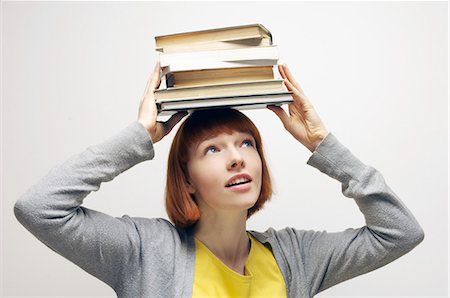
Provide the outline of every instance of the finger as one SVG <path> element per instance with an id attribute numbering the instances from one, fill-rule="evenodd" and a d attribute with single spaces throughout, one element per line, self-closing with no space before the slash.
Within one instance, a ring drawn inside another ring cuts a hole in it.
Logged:
<path id="1" fill-rule="evenodd" d="M 290 81 L 286 80 L 284 82 L 289 91 L 292 91 L 293 93 L 293 97 L 298 99 L 299 100 L 301 104 L 310 104 L 310 103 L 309 99 L 305 96 L 303 92 L 299 91 L 296 86 L 293 85 Z"/>
<path id="2" fill-rule="evenodd" d="M 288 127 L 290 122 L 290 118 L 289 116 L 281 107 L 277 106 L 270 105 L 266 107 L 275 113 L 280 119 L 284 126 L 285 127 L 287 128 Z"/>
<path id="3" fill-rule="evenodd" d="M 300 97 L 301 97 L 302 100 L 307 97 L 303 95 L 303 93 L 299 91 L 295 85 L 293 85 L 293 83 L 288 80 L 284 80 L 284 83 L 288 90 L 289 91 L 293 92 L 293 96 Z"/>
<path id="4" fill-rule="evenodd" d="M 142 100 L 146 97 L 147 93 L 148 95 L 150 91 L 151 92 L 150 90 L 151 86 L 152 76 L 151 74 L 146 84 L 145 91 L 144 89 L 144 94 L 142 98 Z"/>
<path id="5" fill-rule="evenodd" d="M 158 88 L 161 82 L 160 74 L 161 70 L 159 62 L 155 65 L 155 66 L 153 71 L 148 80 L 144 91 L 144 95 L 142 99 L 143 101 L 148 96 L 152 96 L 154 90 Z"/>
<path id="6" fill-rule="evenodd" d="M 288 66 L 286 65 L 288 64 L 284 64 L 280 65 L 280 66 L 285 77 L 293 83 L 295 83 L 295 79 L 292 74 Z"/>
<path id="7" fill-rule="evenodd" d="M 299 93 L 299 91 L 287 78 L 286 80 L 285 78 L 284 83 L 288 90 L 293 92 L 295 93 Z"/>
<path id="8" fill-rule="evenodd" d="M 147 81 L 147 85 L 145 87 L 144 96 L 149 95 L 147 94 L 153 93 L 154 90 L 158 88 L 160 83 L 161 83 L 160 73 L 161 71 L 161 67 L 159 66 L 159 62 L 158 62 L 153 69 L 153 71 L 151 75 L 149 77 Z"/>
<path id="9" fill-rule="evenodd" d="M 284 80 L 285 84 L 287 82 L 291 84 L 289 85 L 293 87 L 297 90 L 302 90 L 298 88 L 300 87 L 299 86 L 297 82 L 296 84 L 294 77 L 293 79 L 292 73 L 290 77 L 288 77 L 287 72 L 288 69 L 286 64 L 281 64 L 283 65 L 279 65 L 279 70 L 281 75 Z M 293 91 L 292 89 L 289 91 Z"/>
<path id="10" fill-rule="evenodd" d="M 286 75 L 284 71 L 284 65 L 286 64 L 280 64 L 279 66 L 278 64 L 278 69 L 282 77 L 282 78 L 286 80 Z"/>
<path id="11" fill-rule="evenodd" d="M 167 134 L 172 130 L 175 125 L 181 121 L 181 119 L 185 117 L 188 113 L 186 112 L 178 112 L 170 117 L 164 124 L 165 134 Z"/>
<path id="12" fill-rule="evenodd" d="M 152 88 L 152 92 L 153 91 L 159 87 L 161 79 L 160 76 L 161 69 L 159 61 L 158 64 L 157 62 L 153 71 L 150 84 L 150 88 Z"/>
<path id="13" fill-rule="evenodd" d="M 288 66 L 286 64 L 282 64 L 284 65 L 281 65 L 283 72 L 283 73 L 288 80 L 300 91 L 303 92 L 303 91 L 300 86 L 296 81 Z"/>

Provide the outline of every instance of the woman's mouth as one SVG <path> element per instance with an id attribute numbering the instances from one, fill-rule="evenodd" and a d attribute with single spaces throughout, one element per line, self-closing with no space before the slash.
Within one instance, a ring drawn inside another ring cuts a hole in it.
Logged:
<path id="1" fill-rule="evenodd" d="M 232 190 L 243 191 L 250 189 L 252 180 L 250 175 L 246 174 L 238 174 L 229 179 L 225 187 Z"/>
<path id="2" fill-rule="evenodd" d="M 250 183 L 251 181 L 251 180 L 244 178 L 239 178 L 232 181 L 232 182 L 226 185 L 226 187 L 232 187 L 244 184 Z"/>

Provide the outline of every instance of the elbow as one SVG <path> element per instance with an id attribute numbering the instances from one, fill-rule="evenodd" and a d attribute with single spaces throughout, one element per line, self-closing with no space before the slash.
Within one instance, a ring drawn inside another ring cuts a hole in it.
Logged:
<path id="1" fill-rule="evenodd" d="M 33 201 L 23 196 L 18 199 L 14 205 L 14 214 L 16 218 L 23 226 L 27 227 L 31 225 L 36 221 L 37 213 L 39 208 L 33 204 Z"/>
<path id="2" fill-rule="evenodd" d="M 413 246 L 414 247 L 421 243 L 424 240 L 425 236 L 424 230 L 422 228 L 418 223 L 415 228 L 410 234 L 411 243 Z"/>
<path id="3" fill-rule="evenodd" d="M 28 202 L 20 198 L 14 205 L 14 214 L 16 218 L 19 222 L 23 224 L 25 220 L 29 214 L 29 210 L 31 209 Z"/>
<path id="4" fill-rule="evenodd" d="M 424 239 L 425 235 L 424 231 L 420 225 L 416 222 L 414 224 L 410 225 L 410 227 L 406 230 L 404 232 L 402 239 L 402 246 L 405 250 L 409 251 L 411 250 L 420 244 Z"/>
<path id="5" fill-rule="evenodd" d="M 389 234 L 381 234 L 377 233 L 377 238 L 384 248 L 389 252 L 398 257 L 407 253 L 413 249 L 417 246 L 424 240 L 425 234 L 423 228 L 416 222 L 414 221 L 409 224 L 400 228 L 393 230 Z"/>

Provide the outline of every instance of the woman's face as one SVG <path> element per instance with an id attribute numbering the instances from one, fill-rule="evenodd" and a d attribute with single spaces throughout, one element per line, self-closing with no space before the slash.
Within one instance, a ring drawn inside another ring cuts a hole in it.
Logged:
<path id="1" fill-rule="evenodd" d="M 238 211 L 246 210 L 252 207 L 258 199 L 261 190 L 262 172 L 262 164 L 261 159 L 257 150 L 254 138 L 250 134 L 235 131 L 231 134 L 223 133 L 207 139 L 201 142 L 189 149 L 189 161 L 187 165 L 189 184 L 189 193 L 194 194 L 200 208 L 202 208 L 203 203 L 215 210 Z"/>

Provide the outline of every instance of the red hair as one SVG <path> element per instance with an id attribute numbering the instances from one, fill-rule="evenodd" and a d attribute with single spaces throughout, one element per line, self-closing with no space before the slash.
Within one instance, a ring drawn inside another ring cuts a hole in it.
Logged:
<path id="1" fill-rule="evenodd" d="M 227 108 L 218 109 L 200 110 L 193 113 L 182 123 L 175 136 L 170 151 L 168 161 L 166 189 L 166 211 L 171 221 L 178 227 L 186 228 L 196 223 L 200 217 L 200 211 L 192 195 L 188 192 L 187 175 L 187 163 L 189 160 L 189 148 L 209 137 L 218 135 L 222 133 L 227 133 L 231 134 L 234 131 L 248 133 L 253 136 L 256 142 L 256 148 L 262 161 L 262 181 L 260 194 L 256 203 L 248 211 L 247 218 L 262 208 L 266 201 L 269 200 L 272 194 L 272 188 L 270 176 L 263 153 L 261 137 L 258 130 L 252 121 L 242 113 L 236 110 Z"/>

